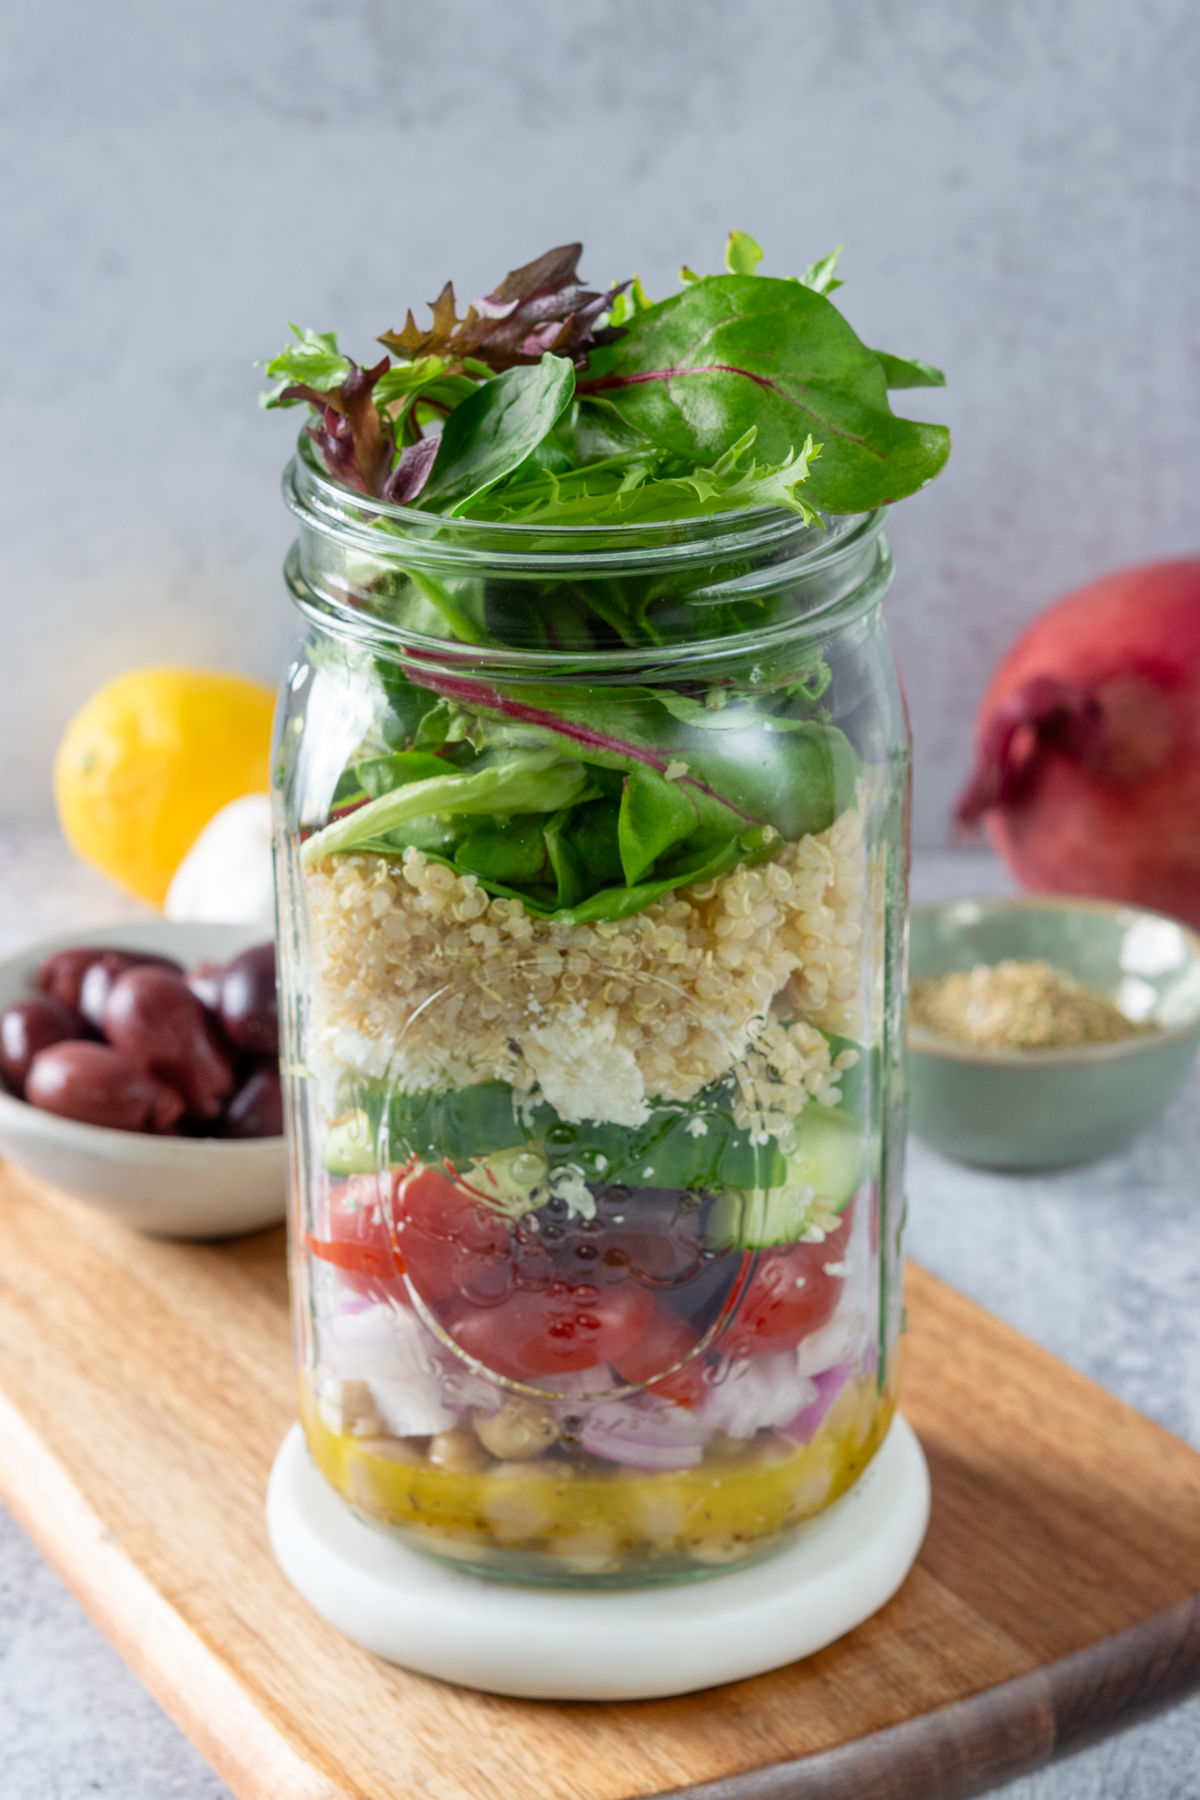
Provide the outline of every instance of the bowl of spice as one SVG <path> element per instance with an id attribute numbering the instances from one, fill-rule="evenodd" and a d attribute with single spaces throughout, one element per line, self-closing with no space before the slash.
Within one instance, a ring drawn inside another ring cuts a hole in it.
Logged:
<path id="1" fill-rule="evenodd" d="M 1200 1046 L 1200 937 L 1176 920 L 1151 911 L 1099 900 L 1032 896 L 1002 899 L 967 899 L 914 910 L 911 921 L 908 1062 L 910 1124 L 915 1135 L 945 1155 L 969 1163 L 1003 1169 L 1042 1169 L 1083 1163 L 1116 1151 L 1148 1127 L 1185 1083 Z"/>

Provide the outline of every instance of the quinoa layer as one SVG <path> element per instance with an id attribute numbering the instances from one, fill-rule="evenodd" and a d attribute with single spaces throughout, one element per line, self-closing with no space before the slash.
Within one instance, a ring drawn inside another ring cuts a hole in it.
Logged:
<path id="1" fill-rule="evenodd" d="M 519 901 L 490 897 L 477 883 L 411 849 L 399 858 L 355 854 L 326 858 L 305 872 L 314 989 L 310 1062 L 329 1092 L 345 1076 L 388 1081 L 410 1093 L 502 1079 L 526 1094 L 538 1090 L 563 1119 L 643 1124 L 652 1100 L 689 1101 L 716 1078 L 735 1070 L 742 1090 L 739 1124 L 783 1134 L 809 1098 L 836 1105 L 838 1072 L 819 1027 L 851 1038 L 861 1037 L 864 970 L 864 895 L 867 875 L 861 815 L 850 809 L 823 833 L 783 845 L 775 861 L 690 887 L 620 922 L 575 926 L 534 918 Z"/>

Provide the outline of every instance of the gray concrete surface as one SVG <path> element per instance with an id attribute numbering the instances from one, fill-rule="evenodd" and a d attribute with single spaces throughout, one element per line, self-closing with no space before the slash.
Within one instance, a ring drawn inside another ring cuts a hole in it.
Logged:
<path id="1" fill-rule="evenodd" d="M 1200 1073 L 1159 1125 L 1126 1153 L 1088 1169 L 1017 1180 L 965 1170 L 914 1144 L 910 1148 L 910 1249 L 919 1261 L 1200 1449 Z M 149 1697 L 73 1601 L 14 1522 L 0 1508 L 0 1795 L 12 1800 L 231 1800 L 227 1790 Z M 1192 1800 L 1200 1791 L 1200 1700 L 999 1792 L 1011 1800 Z M 0 830 L 0 956 L 52 931 L 135 916 L 139 908 L 70 859 L 52 829 Z M 944 852 L 919 855 L 914 872 L 915 900 L 1007 890 L 1004 871 L 985 854 Z"/>
<path id="2" fill-rule="evenodd" d="M 466 298 L 547 245 L 582 236 L 594 280 L 640 269 L 653 293 L 668 292 L 680 261 L 717 268 L 728 227 L 751 230 L 768 249 L 767 272 L 789 273 L 844 241 L 845 310 L 866 341 L 935 361 L 950 373 L 946 394 L 902 394 L 897 404 L 952 424 L 956 448 L 946 476 L 896 514 L 894 624 L 918 733 L 917 840 L 937 844 L 967 757 L 971 716 L 989 669 L 1023 621 L 1057 595 L 1109 568 L 1198 549 L 1199 416 L 1200 16 L 1192 0 L 917 0 L 739 0 L 595 0 L 590 6 L 470 0 L 202 0 L 183 8 L 142 0 L 47 0 L 0 10 L 0 295 L 8 352 L 0 400 L 9 459 L 0 492 L 6 697 L 0 741 L 0 818 L 49 817 L 49 759 L 68 716 L 102 679 L 151 660 L 234 666 L 272 680 L 291 627 L 278 570 L 290 529 L 276 490 L 296 415 L 259 415 L 252 362 L 281 346 L 286 319 L 338 330 L 360 349 L 453 277 Z"/>

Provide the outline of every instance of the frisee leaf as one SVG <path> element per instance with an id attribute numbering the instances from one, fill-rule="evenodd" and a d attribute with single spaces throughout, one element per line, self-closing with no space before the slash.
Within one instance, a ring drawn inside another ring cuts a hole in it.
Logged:
<path id="1" fill-rule="evenodd" d="M 799 491 L 819 450 L 809 437 L 799 455 L 792 452 L 776 467 L 759 466 L 750 454 L 758 431 L 753 425 L 712 467 L 697 467 L 676 475 L 663 472 L 670 466 L 668 457 L 624 453 L 561 475 L 551 469 L 541 470 L 459 509 L 473 517 L 582 524 L 633 523 L 699 516 L 753 506 L 780 506 L 797 513 L 811 525 L 822 527 L 820 515 Z"/>

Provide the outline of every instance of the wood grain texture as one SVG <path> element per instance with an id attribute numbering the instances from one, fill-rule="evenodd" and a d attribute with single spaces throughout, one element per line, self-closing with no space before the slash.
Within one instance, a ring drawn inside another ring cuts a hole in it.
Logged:
<path id="1" fill-rule="evenodd" d="M 530 1800 L 621 1800 L 670 1793 L 702 1800 L 944 1800 L 977 1792 L 1200 1687 L 1200 1456 L 918 1269 L 910 1270 L 903 1404 L 929 1455 L 934 1491 L 932 1526 L 918 1565 L 896 1599 L 855 1632 L 802 1664 L 697 1696 L 613 1705 L 530 1703 L 471 1693 L 388 1667 L 343 1640 L 305 1608 L 273 1565 L 262 1510 L 272 1456 L 295 1412 L 282 1233 L 221 1246 L 183 1246 L 134 1237 L 85 1207 L 0 1170 L 0 1492 L 117 1647 L 243 1800 Z"/>

